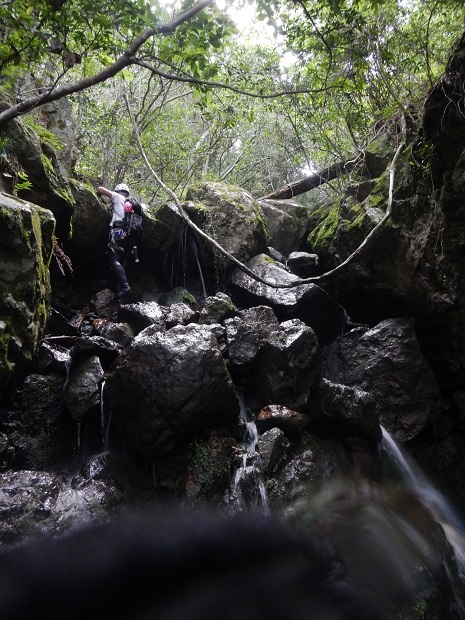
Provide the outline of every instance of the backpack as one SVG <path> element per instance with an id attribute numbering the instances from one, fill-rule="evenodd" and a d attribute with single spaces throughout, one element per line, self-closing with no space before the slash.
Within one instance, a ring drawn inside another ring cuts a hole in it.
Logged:
<path id="1" fill-rule="evenodd" d="M 128 236 L 134 238 L 139 237 L 142 233 L 143 216 L 142 215 L 143 210 L 142 206 L 136 198 L 131 197 L 126 199 L 124 206 L 125 215 L 124 220 L 124 228 Z"/>

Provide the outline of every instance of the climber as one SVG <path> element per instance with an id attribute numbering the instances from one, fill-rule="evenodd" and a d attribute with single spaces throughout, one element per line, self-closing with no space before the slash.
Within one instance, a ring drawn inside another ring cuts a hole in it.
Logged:
<path id="1" fill-rule="evenodd" d="M 111 199 L 112 211 L 112 217 L 110 223 L 109 244 L 108 242 L 109 253 L 109 263 L 110 269 L 114 277 L 116 285 L 116 298 L 119 299 L 129 294 L 131 290 L 128 283 L 124 266 L 126 259 L 126 251 L 124 245 L 124 241 L 126 234 L 123 228 L 124 216 L 125 216 L 124 203 L 130 194 L 129 187 L 124 183 L 118 183 L 113 192 L 104 187 L 98 187 L 96 192 Z"/>

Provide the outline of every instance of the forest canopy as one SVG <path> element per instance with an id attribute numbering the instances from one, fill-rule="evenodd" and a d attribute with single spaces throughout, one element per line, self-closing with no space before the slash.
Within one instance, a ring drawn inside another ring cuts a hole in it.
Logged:
<path id="1" fill-rule="evenodd" d="M 254 3 L 257 23 L 242 33 L 227 11 L 229 6 L 237 11 L 249 3 L 244 0 L 226 2 L 218 7 L 214 1 L 182 2 L 131 0 L 109 0 L 101 11 L 89 0 L 13 0 L 0 3 L 0 129 L 19 117 L 31 125 L 48 125 L 42 110 L 53 101 L 68 100 L 75 122 L 69 172 L 84 179 L 110 184 L 124 177 L 148 202 L 159 193 L 133 142 L 130 112 L 135 120 L 140 141 L 152 165 L 166 185 L 181 194 L 191 181 L 201 179 L 223 180 L 244 187 L 258 197 L 331 163 L 357 156 L 372 137 L 398 115 L 409 115 L 414 123 L 421 106 L 443 71 L 452 46 L 464 31 L 464 10 L 462 0 L 258 0 Z M 275 36 L 263 37 L 264 24 Z"/>

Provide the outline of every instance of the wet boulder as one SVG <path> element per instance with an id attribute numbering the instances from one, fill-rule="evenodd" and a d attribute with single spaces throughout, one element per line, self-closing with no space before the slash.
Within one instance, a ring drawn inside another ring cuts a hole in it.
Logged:
<path id="1" fill-rule="evenodd" d="M 119 359 L 115 368 L 109 375 L 105 385 L 105 404 L 122 425 L 125 434 L 136 450 L 147 457 L 157 457 L 169 453 L 174 447 L 197 433 L 203 428 L 219 427 L 236 419 L 239 413 L 238 397 L 212 329 L 208 326 L 192 324 L 186 326 L 177 326 L 163 333 L 154 330 L 153 326 L 142 331 Z"/>
<path id="2" fill-rule="evenodd" d="M 135 332 L 138 333 L 147 327 L 156 324 L 162 331 L 165 327 L 165 323 L 166 317 L 169 311 L 166 307 L 160 305 L 154 301 L 150 302 L 143 302 L 121 305 L 118 311 L 118 319 L 131 325 Z"/>
<path id="3" fill-rule="evenodd" d="M 326 352 L 323 367 L 323 376 L 331 381 L 365 391 L 371 394 L 375 401 L 377 415 L 381 424 L 399 440 L 406 441 L 418 435 L 427 425 L 440 394 L 436 379 L 428 363 L 422 354 L 416 337 L 414 321 L 406 318 L 384 320 L 372 328 L 358 327 L 338 339 Z"/>
<path id="4" fill-rule="evenodd" d="M 74 325 L 61 313 L 52 307 L 48 316 L 45 333 L 50 336 L 62 336 L 66 335 L 71 337 L 74 336 L 78 337 L 80 334 L 79 329 Z"/>
<path id="5" fill-rule="evenodd" d="M 232 317 L 237 314 L 238 310 L 232 302 L 229 296 L 219 291 L 216 295 L 207 297 L 205 301 L 204 305 L 200 311 L 199 323 L 203 324 L 222 323 L 227 319 Z"/>
<path id="6" fill-rule="evenodd" d="M 58 342 L 48 339 L 50 340 L 42 340 L 39 346 L 36 362 L 37 371 L 41 374 L 49 374 L 54 372 L 65 375 L 69 366 L 70 360 L 70 356 L 69 347 L 63 346 Z"/>
<path id="7" fill-rule="evenodd" d="M 15 543 L 25 537 L 51 530 L 51 515 L 53 506 L 62 487 L 62 477 L 43 472 L 38 472 L 27 470 L 15 472 L 7 472 L 0 474 L 0 548 Z"/>
<path id="8" fill-rule="evenodd" d="M 99 356 L 93 355 L 88 358 L 80 360 L 72 366 L 66 386 L 64 396 L 64 401 L 71 416 L 75 420 L 79 422 L 93 409 L 100 404 L 101 400 L 100 391 L 104 375 Z"/>
<path id="9" fill-rule="evenodd" d="M 287 265 L 293 273 L 302 278 L 307 278 L 315 276 L 321 272 L 318 255 L 305 252 L 291 252 L 286 262 Z"/>
<path id="10" fill-rule="evenodd" d="M 381 430 L 377 415 L 375 399 L 372 395 L 356 387 L 332 383 L 326 379 L 322 379 L 318 389 L 314 392 L 309 410 L 309 419 L 311 428 L 331 439 L 338 439 L 356 436 L 364 438 L 373 443 L 380 443 L 382 436 Z"/>
<path id="11" fill-rule="evenodd" d="M 33 373 L 28 376 L 22 386 L 13 395 L 0 411 L 1 429 L 8 438 L 10 446 L 14 449 L 15 454 L 14 467 L 21 468 L 42 469 L 68 458 L 72 453 L 73 431 L 71 421 L 64 411 L 63 406 L 63 392 L 66 379 L 66 375 L 50 372 L 47 376 Z"/>
<path id="12" fill-rule="evenodd" d="M 272 307 L 280 321 L 296 318 L 301 320 L 312 328 L 316 333 L 321 344 L 326 344 L 332 341 L 341 333 L 346 321 L 345 311 L 333 298 L 317 285 L 313 284 L 299 284 L 299 278 L 285 270 L 275 261 L 264 254 L 260 254 L 249 261 L 248 267 L 261 278 L 266 281 L 279 286 L 270 286 L 255 279 L 237 268 L 233 272 L 231 277 L 232 291 L 232 298 L 236 305 L 249 307 L 261 305 L 267 305 Z"/>
<path id="13" fill-rule="evenodd" d="M 321 350 L 316 336 L 312 329 L 297 319 L 280 323 L 271 333 L 261 349 L 257 365 L 256 376 L 256 384 L 261 395 L 262 404 L 278 404 L 300 411 L 306 408 L 312 391 L 319 381 L 321 370 Z"/>
<path id="14" fill-rule="evenodd" d="M 72 347 L 70 351 L 71 363 L 71 368 L 76 362 L 90 357 L 94 355 L 98 357 L 104 370 L 110 367 L 124 348 L 117 343 L 101 336 L 81 336 Z"/>
<path id="15" fill-rule="evenodd" d="M 268 430 L 261 435 L 258 441 L 257 447 L 263 462 L 263 470 L 265 475 L 271 475 L 277 466 L 284 457 L 288 443 L 285 435 L 283 431 L 275 427 Z"/>
<path id="16" fill-rule="evenodd" d="M 342 464 L 347 461 L 341 444 L 310 435 L 306 435 L 300 446 L 296 449 L 290 452 L 271 477 L 266 483 L 270 504 L 286 518 L 293 519 L 299 511 L 306 508 L 320 486 L 343 471 Z"/>
<path id="17" fill-rule="evenodd" d="M 176 303 L 169 306 L 169 311 L 166 317 L 166 326 L 168 329 L 177 325 L 186 325 L 197 321 L 199 317 L 199 312 L 194 310 L 188 305 L 184 303 Z"/>
<path id="18" fill-rule="evenodd" d="M 234 318 L 228 319 L 224 322 L 226 333 L 229 360 L 234 369 L 248 371 L 255 362 L 257 358 L 258 353 L 270 334 L 279 324 L 276 316 L 272 309 L 266 306 L 257 306 L 257 307 L 241 311 Z"/>
<path id="19" fill-rule="evenodd" d="M 92 324 L 95 334 L 113 342 L 125 348 L 133 339 L 135 334 L 133 330 L 129 324 L 124 322 L 116 322 L 103 318 L 99 318 L 94 320 Z"/>
<path id="20" fill-rule="evenodd" d="M 255 360 L 260 348 L 260 344 L 258 336 L 251 326 L 249 325 L 239 317 L 235 317 L 225 321 L 225 325 L 228 350 L 228 356 L 231 364 L 237 368 L 248 368 Z"/>
<path id="21" fill-rule="evenodd" d="M 163 204 L 151 205 L 144 208 L 143 233 L 143 239 L 141 245 L 146 248 L 155 250 L 158 252 L 167 252 L 179 239 L 180 231 L 185 225 L 175 205 L 171 203 L 161 203 Z"/>
<path id="22" fill-rule="evenodd" d="M 281 253 L 287 255 L 295 249 L 300 247 L 305 236 L 308 216 L 307 208 L 292 201 L 288 200 L 261 200 L 259 203 L 265 217 L 267 230 L 269 237 L 268 243 Z"/>
<path id="23" fill-rule="evenodd" d="M 281 405 L 268 405 L 259 412 L 256 419 L 257 428 L 262 433 L 274 428 L 278 428 L 286 434 L 291 437 L 297 436 L 303 433 L 308 426 L 309 422 L 308 416 L 300 413 Z"/>
<path id="24" fill-rule="evenodd" d="M 67 535 L 74 530 L 82 530 L 83 526 L 105 519 L 121 502 L 131 500 L 140 492 L 147 498 L 147 489 L 138 472 L 126 459 L 122 460 L 105 453 L 83 462 L 81 468 L 72 478 L 43 471 L 21 470 L 0 473 L 0 549 L 4 550 L 40 535 L 54 536 Z"/>

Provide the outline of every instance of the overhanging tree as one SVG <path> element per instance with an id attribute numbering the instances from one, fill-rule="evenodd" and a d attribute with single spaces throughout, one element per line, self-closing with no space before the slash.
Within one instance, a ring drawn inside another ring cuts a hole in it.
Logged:
<path id="1" fill-rule="evenodd" d="M 103 12 L 96 12 L 95 2 L 88 0 L 16 0 L 15 2 L 1 5 L 0 15 L 3 32 L 3 41 L 0 47 L 0 68 L 3 74 L 2 81 L 3 91 L 14 95 L 17 74 L 46 62 L 55 65 L 55 79 L 43 85 L 39 92 L 12 105 L 3 104 L 3 110 L 0 114 L 0 127 L 11 120 L 40 106 L 107 81 L 138 60 L 136 55 L 147 42 L 158 36 L 171 34 L 183 29 L 183 25 L 190 23 L 203 11 L 214 4 L 214 0 L 201 0 L 171 19 L 161 21 L 165 13 L 161 8 L 155 12 L 142 0 L 110 0 Z M 202 36 L 196 39 L 176 40 L 178 50 L 190 64 L 194 69 L 199 60 L 194 56 L 202 57 L 207 45 L 214 45 L 221 40 L 228 23 L 215 11 L 202 19 Z M 96 59 L 102 68 L 91 75 L 75 80 L 72 70 L 75 66 Z"/>
<path id="2" fill-rule="evenodd" d="M 281 179 L 272 179 L 272 190 L 285 181 L 292 182 L 311 161 L 315 168 L 327 169 L 336 161 L 352 160 L 365 146 L 368 129 L 395 113 L 409 113 L 407 104 L 412 97 L 420 101 L 445 64 L 446 51 L 459 31 L 462 8 L 460 0 L 356 0 L 257 0 L 263 16 L 276 24 L 287 48 L 294 52 L 295 65 L 276 81 L 268 83 L 251 65 L 236 72 L 230 58 L 220 54 L 231 28 L 230 22 L 214 8 L 213 0 L 204 0 L 184 4 L 184 10 L 171 19 L 164 8 L 154 3 L 151 7 L 142 0 L 108 0 L 104 15 L 95 11 L 95 4 L 89 0 L 17 0 L 0 7 L 3 39 L 0 47 L 1 89 L 11 97 L 0 109 L 0 127 L 12 119 L 46 103 L 105 82 L 133 65 L 139 65 L 161 79 L 181 82 L 205 96 L 204 106 L 208 106 L 208 92 L 220 89 L 268 103 L 282 99 L 281 112 L 287 114 L 302 154 L 301 161 Z M 27 67 L 36 77 L 36 91 L 31 97 L 17 76 Z M 348 167 L 337 167 L 346 173 Z"/>

